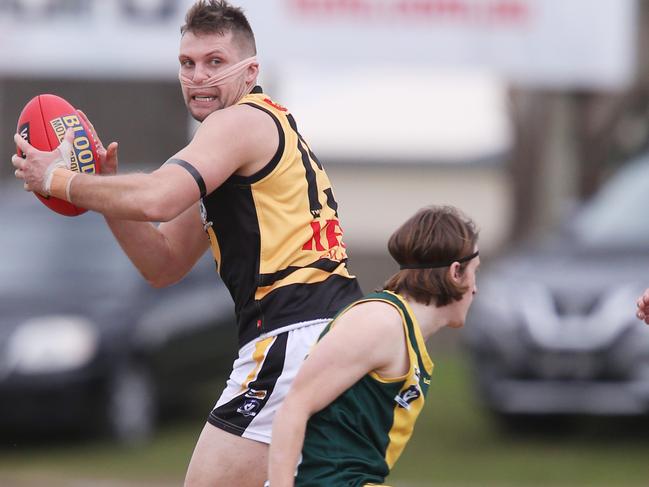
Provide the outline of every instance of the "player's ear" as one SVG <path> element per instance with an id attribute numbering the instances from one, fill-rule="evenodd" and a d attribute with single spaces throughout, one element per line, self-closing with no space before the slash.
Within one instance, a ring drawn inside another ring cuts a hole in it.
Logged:
<path id="1" fill-rule="evenodd" d="M 256 63 L 251 63 L 248 67 L 246 73 L 246 82 L 251 82 L 257 78 L 259 73 L 259 64 L 255 62 Z"/>
<path id="2" fill-rule="evenodd" d="M 459 283 L 461 282 L 463 278 L 463 274 L 460 263 L 456 261 L 451 264 L 448 271 L 450 279 L 454 282 Z"/>

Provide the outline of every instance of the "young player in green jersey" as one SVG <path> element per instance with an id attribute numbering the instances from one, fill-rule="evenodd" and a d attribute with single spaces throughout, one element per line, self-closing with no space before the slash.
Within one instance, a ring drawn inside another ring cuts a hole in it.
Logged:
<path id="1" fill-rule="evenodd" d="M 300 370 L 274 422 L 269 461 L 269 484 L 273 487 L 302 486 L 317 487 L 358 486 L 382 484 L 410 438 L 417 417 L 423 406 L 433 367 L 424 341 L 443 326 L 458 328 L 463 326 L 467 312 L 477 290 L 475 276 L 480 263 L 477 246 L 478 235 L 473 223 L 453 207 L 432 207 L 420 210 L 391 236 L 388 246 L 391 255 L 400 264 L 400 270 L 385 283 L 384 290 L 367 296 L 344 309 L 328 326 Z"/>

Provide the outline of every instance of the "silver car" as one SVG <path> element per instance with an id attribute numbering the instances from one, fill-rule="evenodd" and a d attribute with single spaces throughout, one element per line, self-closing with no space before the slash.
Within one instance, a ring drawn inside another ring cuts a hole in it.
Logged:
<path id="1" fill-rule="evenodd" d="M 479 280 L 479 292 L 468 318 L 463 337 L 471 358 L 473 375 L 481 401 L 501 419 L 521 424 L 521 419 L 565 415 L 637 415 L 649 413 L 649 327 L 634 317 L 636 299 L 649 284 L 649 220 L 646 215 L 649 204 L 649 156 L 626 165 L 602 189 L 599 193 L 567 221 L 560 231 L 537 243 L 503 255 L 484 271 Z"/>

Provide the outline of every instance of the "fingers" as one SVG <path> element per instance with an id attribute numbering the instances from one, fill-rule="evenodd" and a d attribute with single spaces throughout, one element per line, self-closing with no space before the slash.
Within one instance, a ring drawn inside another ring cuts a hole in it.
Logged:
<path id="1" fill-rule="evenodd" d="M 27 163 L 26 159 L 14 153 L 11 158 L 11 162 L 15 169 L 14 174 L 17 180 L 23 180 L 23 190 L 30 191 L 28 184 L 25 179 L 26 177 L 24 170 Z M 26 154 L 30 147 L 28 143 L 21 137 L 17 134 L 17 140 L 15 135 L 14 139 L 17 143 L 19 140 L 26 143 L 27 146 L 23 145 L 21 148 L 19 145 L 19 149 Z"/>
<path id="2" fill-rule="evenodd" d="M 71 146 L 74 141 L 74 136 L 75 138 L 74 131 L 71 129 L 67 129 L 64 135 L 63 141 L 67 141 Z"/>
<path id="3" fill-rule="evenodd" d="M 23 181 L 23 190 L 30 192 L 31 188 L 26 180 L 26 175 L 24 171 L 25 163 L 26 165 L 26 160 L 16 155 L 12 155 L 12 163 L 16 168 L 14 172 L 16 179 Z"/>
<path id="4" fill-rule="evenodd" d="M 636 316 L 639 320 L 643 321 L 647 324 L 649 324 L 649 289 L 647 289 L 638 299 L 636 303 L 637 309 Z"/>
<path id="5" fill-rule="evenodd" d="M 17 133 L 14 136 L 14 141 L 17 147 L 25 154 L 30 153 L 33 149 L 33 147 L 22 137 Z"/>
<path id="6" fill-rule="evenodd" d="M 23 168 L 26 161 L 25 159 L 21 157 L 16 154 L 14 154 L 11 159 L 12 165 L 17 169 L 15 170 L 19 170 Z"/>
<path id="7" fill-rule="evenodd" d="M 42 189 L 48 173 L 52 167 L 63 167 L 63 163 L 69 169 L 72 151 L 72 143 L 74 139 L 74 131 L 70 129 L 65 134 L 63 140 L 59 146 L 52 151 L 42 151 L 33 147 L 18 134 L 14 135 L 14 140 L 21 155 L 13 154 L 11 158 L 11 162 L 15 169 L 14 173 L 16 178 L 23 181 L 23 186 L 26 191 L 38 191 Z"/>
<path id="8" fill-rule="evenodd" d="M 102 161 L 101 172 L 106 175 L 112 175 L 117 173 L 118 159 L 117 153 L 118 151 L 118 142 L 112 142 L 105 151 L 105 156 Z"/>
<path id="9" fill-rule="evenodd" d="M 116 158 L 117 156 L 118 148 L 118 144 L 117 142 L 113 142 L 112 143 L 111 142 L 106 150 L 107 156 L 109 158 Z"/>
<path id="10" fill-rule="evenodd" d="M 117 156 L 118 144 L 115 142 L 110 143 L 106 149 L 103 144 L 97 133 L 96 129 L 85 113 L 81 110 L 76 110 L 81 118 L 86 124 L 90 132 L 90 135 L 93 139 L 101 165 L 101 174 L 115 174 L 117 170 Z"/>
<path id="11" fill-rule="evenodd" d="M 70 168 L 71 166 L 73 152 L 74 132 L 72 129 L 67 129 L 61 142 L 57 149 L 59 153 L 60 157 L 58 162 L 64 163 L 66 168 Z"/>

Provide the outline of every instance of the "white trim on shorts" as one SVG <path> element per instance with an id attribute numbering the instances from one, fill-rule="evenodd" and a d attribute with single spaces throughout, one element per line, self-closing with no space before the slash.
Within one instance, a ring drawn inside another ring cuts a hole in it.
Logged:
<path id="1" fill-rule="evenodd" d="M 264 443 L 270 444 L 273 419 L 301 365 L 330 319 L 319 319 L 289 325 L 261 336 L 245 345 L 240 349 L 224 391 L 216 403 L 207 421 L 214 426 L 239 436 Z"/>
<path id="2" fill-rule="evenodd" d="M 268 332 L 259 336 L 259 339 L 263 339 L 274 336 L 278 335 L 278 334 L 304 327 L 306 327 L 319 324 L 323 322 L 326 324 L 332 320 L 328 318 L 326 319 L 320 319 L 305 321 L 287 325 L 283 327 Z"/>

